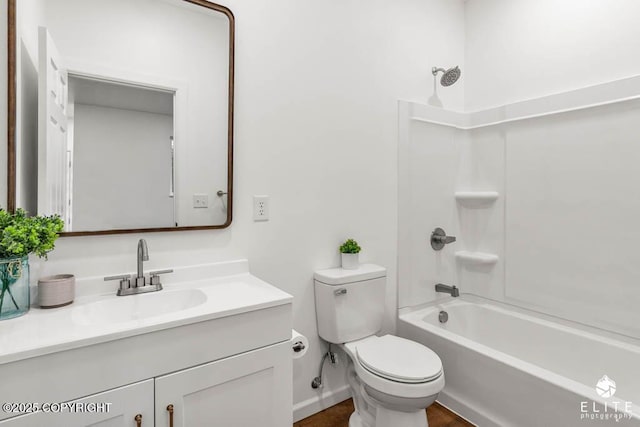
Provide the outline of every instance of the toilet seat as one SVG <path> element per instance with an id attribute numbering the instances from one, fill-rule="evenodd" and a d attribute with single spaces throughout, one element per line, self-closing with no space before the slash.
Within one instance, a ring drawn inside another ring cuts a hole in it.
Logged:
<path id="1" fill-rule="evenodd" d="M 403 383 L 414 384 L 432 381 L 442 375 L 442 363 L 438 356 L 430 349 L 416 342 L 392 335 L 386 335 L 377 339 L 367 340 L 357 345 L 356 352 L 358 362 L 367 370 L 376 375 L 389 380 Z"/>
<path id="2" fill-rule="evenodd" d="M 391 335 L 386 335 L 382 337 L 372 336 L 356 341 L 346 343 L 342 346 L 351 359 L 356 372 L 361 381 L 367 386 L 386 394 L 398 397 L 415 398 L 421 398 L 437 394 L 441 391 L 445 384 L 441 361 L 435 353 L 421 344 L 402 338 Z M 414 366 L 410 368 L 401 366 L 403 358 L 409 360 L 426 362 L 427 367 Z M 398 348 L 405 353 L 401 355 Z"/>

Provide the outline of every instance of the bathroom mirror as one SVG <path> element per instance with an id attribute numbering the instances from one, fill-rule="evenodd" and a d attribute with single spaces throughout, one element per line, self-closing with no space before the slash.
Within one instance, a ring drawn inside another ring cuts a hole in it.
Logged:
<path id="1" fill-rule="evenodd" d="M 232 216 L 234 21 L 231 11 L 222 6 L 202 0 L 9 0 L 9 111 L 8 210 L 23 208 L 31 214 L 60 215 L 65 223 L 65 235 L 82 235 L 220 228 L 230 225 Z"/>

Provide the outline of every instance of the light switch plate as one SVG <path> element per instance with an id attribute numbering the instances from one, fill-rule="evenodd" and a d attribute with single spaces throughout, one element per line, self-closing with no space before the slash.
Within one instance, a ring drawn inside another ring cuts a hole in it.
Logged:
<path id="1" fill-rule="evenodd" d="M 193 208 L 208 208 L 209 206 L 209 198 L 208 194 L 194 194 L 193 197 Z"/>

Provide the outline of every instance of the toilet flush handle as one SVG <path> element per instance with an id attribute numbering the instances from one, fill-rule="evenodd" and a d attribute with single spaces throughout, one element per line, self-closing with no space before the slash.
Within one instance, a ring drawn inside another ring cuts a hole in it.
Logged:
<path id="1" fill-rule="evenodd" d="M 334 291 L 334 295 L 338 296 L 347 294 L 347 289 L 343 288 L 341 288 Z"/>

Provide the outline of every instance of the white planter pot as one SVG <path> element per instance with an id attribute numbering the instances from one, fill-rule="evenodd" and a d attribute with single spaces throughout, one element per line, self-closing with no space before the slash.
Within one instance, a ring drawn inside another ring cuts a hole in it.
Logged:
<path id="1" fill-rule="evenodd" d="M 343 253 L 341 254 L 342 260 L 342 267 L 343 269 L 352 270 L 357 269 L 359 266 L 359 254 L 355 253 L 356 254 Z"/>

